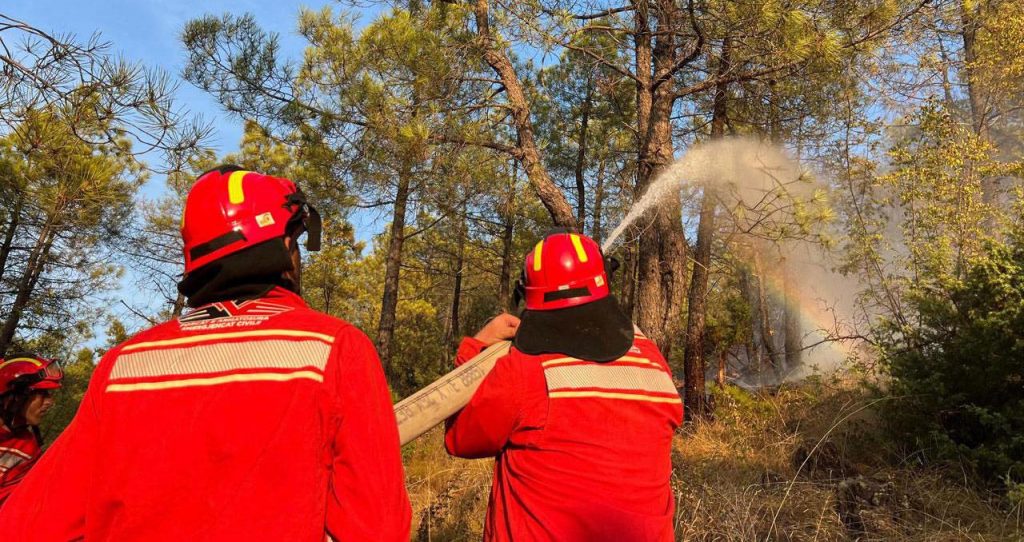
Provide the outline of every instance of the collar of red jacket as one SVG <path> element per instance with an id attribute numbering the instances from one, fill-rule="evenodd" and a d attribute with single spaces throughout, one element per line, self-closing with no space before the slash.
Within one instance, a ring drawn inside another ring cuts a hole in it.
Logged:
<path id="1" fill-rule="evenodd" d="M 0 448 L 11 448 L 33 453 L 32 451 L 40 448 L 31 430 L 26 427 L 19 428 L 18 430 L 12 431 L 7 428 L 0 422 Z"/>
<path id="2" fill-rule="evenodd" d="M 301 296 L 281 286 L 276 286 L 261 298 L 299 308 L 308 308 L 308 305 Z"/>

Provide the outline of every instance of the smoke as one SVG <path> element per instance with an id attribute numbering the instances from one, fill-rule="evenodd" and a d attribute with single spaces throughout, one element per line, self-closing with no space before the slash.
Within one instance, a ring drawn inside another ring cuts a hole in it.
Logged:
<path id="1" fill-rule="evenodd" d="M 762 341 L 775 341 L 770 345 L 778 352 L 784 351 L 782 323 L 787 305 L 797 319 L 800 337 L 802 363 L 791 368 L 776 358 L 768 373 L 755 370 L 748 374 L 764 386 L 801 378 L 816 371 L 829 372 L 839 369 L 853 353 L 853 341 L 840 339 L 854 336 L 856 296 L 862 285 L 834 270 L 835 262 L 828 240 L 836 236 L 829 221 L 832 213 L 827 199 L 827 187 L 777 147 L 763 141 L 749 138 L 726 138 L 695 145 L 659 175 L 604 242 L 603 249 L 607 252 L 630 226 L 670 195 L 686 186 L 699 187 L 713 195 L 719 203 L 717 236 L 741 262 L 737 265 L 756 279 L 761 296 L 769 298 L 768 328 Z M 746 368 L 763 365 L 738 346 L 729 356 Z"/>

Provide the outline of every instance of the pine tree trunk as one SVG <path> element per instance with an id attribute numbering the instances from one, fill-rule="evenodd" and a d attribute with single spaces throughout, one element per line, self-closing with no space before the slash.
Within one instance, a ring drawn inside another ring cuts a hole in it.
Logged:
<path id="1" fill-rule="evenodd" d="M 534 132 L 530 115 L 530 107 L 521 82 L 509 57 L 498 48 L 496 38 L 491 34 L 488 17 L 489 6 L 487 0 L 477 0 L 473 7 L 478 36 L 483 47 L 484 59 L 500 78 L 504 87 L 513 124 L 517 134 L 518 146 L 516 154 L 534 190 L 552 218 L 555 225 L 573 229 L 577 227 L 576 220 L 571 207 L 561 191 L 551 178 L 544 166 Z"/>
<path id="2" fill-rule="evenodd" d="M 48 221 L 40 230 L 35 243 L 27 261 L 22 275 L 17 284 L 16 295 L 9 312 L 0 331 L 0 355 L 6 354 L 13 340 L 23 312 L 29 301 L 47 260 L 54 236 L 54 228 Z"/>
<path id="3" fill-rule="evenodd" d="M 593 92 L 592 80 L 588 78 L 587 85 L 587 94 L 582 105 L 581 122 L 577 143 L 578 149 L 574 171 L 576 184 L 577 198 L 577 222 L 579 231 L 583 232 L 586 216 L 586 194 L 585 181 L 586 159 L 587 141 L 590 111 L 592 106 Z"/>
<path id="4" fill-rule="evenodd" d="M 464 269 L 466 237 L 466 211 L 463 205 L 460 228 L 459 229 L 457 250 L 451 309 L 450 316 L 450 329 L 447 343 L 451 348 L 453 353 L 458 348 L 458 344 L 461 337 L 460 316 L 460 307 Z"/>
<path id="5" fill-rule="evenodd" d="M 802 331 L 800 323 L 798 300 L 793 289 L 794 285 L 784 259 L 781 266 L 783 275 L 784 305 L 784 341 L 786 369 L 791 371 L 803 364 Z"/>
<path id="6" fill-rule="evenodd" d="M 377 337 L 378 352 L 386 375 L 391 379 L 396 376 L 393 371 L 391 347 L 393 339 L 399 291 L 399 281 L 407 206 L 410 189 L 410 182 L 412 174 L 411 166 L 405 165 L 399 174 L 386 259 L 383 295 Z"/>
<path id="7" fill-rule="evenodd" d="M 670 2 L 662 2 L 657 5 L 656 32 L 651 31 L 650 3 L 636 1 L 634 12 L 635 67 L 637 79 L 637 132 L 640 136 L 636 190 L 636 195 L 642 195 L 661 172 L 669 166 L 674 158 L 671 124 L 671 118 L 675 95 L 672 85 L 655 78 L 671 72 L 678 59 L 679 49 L 674 31 L 679 8 Z M 673 193 L 652 210 L 640 227 L 645 229 L 640 241 L 637 262 L 638 269 L 634 308 L 638 326 L 658 345 L 665 357 L 670 356 L 674 341 L 681 328 L 682 308 L 686 294 L 686 243 L 681 220 L 682 205 L 678 193 Z"/>
<path id="8" fill-rule="evenodd" d="M 635 295 L 638 270 L 636 253 L 639 245 L 637 241 L 633 241 L 624 246 L 624 253 L 622 275 L 620 286 L 619 300 L 622 308 L 627 314 L 636 320 L 635 307 Z"/>
<path id="9" fill-rule="evenodd" d="M 722 350 L 719 354 L 718 359 L 717 384 L 720 389 L 724 389 L 725 385 L 726 375 L 726 364 L 727 350 Z"/>
<path id="10" fill-rule="evenodd" d="M 512 272 L 514 266 L 512 250 L 514 238 L 515 216 L 516 210 L 515 206 L 517 191 L 517 167 L 513 163 L 513 169 L 502 212 L 500 214 L 504 223 L 502 235 L 502 259 L 499 277 L 499 292 L 498 297 L 501 308 L 509 312 L 515 312 L 517 308 L 511 292 Z"/>
<path id="11" fill-rule="evenodd" d="M 746 345 L 748 370 L 752 367 L 760 372 L 762 365 L 762 355 L 763 347 L 761 343 L 762 334 L 761 327 L 762 321 L 760 317 L 760 303 L 754 283 L 756 279 L 750 271 L 749 267 L 743 267 L 740 272 L 741 288 L 750 310 L 750 316 L 751 336 Z"/>
<path id="12" fill-rule="evenodd" d="M 704 335 L 711 249 L 714 235 L 716 204 L 714 195 L 709 187 L 705 187 L 702 199 L 694 257 L 693 272 L 688 295 L 688 305 L 684 355 L 685 409 L 689 411 L 692 419 L 702 418 L 708 414 L 705 393 L 705 382 L 706 362 L 704 356 Z"/>
<path id="13" fill-rule="evenodd" d="M 783 367 L 784 359 L 780 354 L 775 341 L 775 334 L 771 319 L 771 307 L 765 285 L 766 272 L 761 255 L 758 252 L 755 256 L 756 282 L 758 305 L 758 310 L 756 317 L 760 319 L 760 329 L 762 342 L 775 375 L 780 377 Z"/>
<path id="14" fill-rule="evenodd" d="M 11 219 L 4 233 L 4 238 L 2 246 L 0 246 L 0 280 L 6 274 L 7 264 L 12 248 L 13 242 L 20 224 L 21 213 L 24 202 L 24 193 L 19 191 L 18 198 L 10 212 L 11 214 Z"/>
<path id="15" fill-rule="evenodd" d="M 694 419 L 706 417 L 709 413 L 705 393 L 706 361 L 704 357 L 704 338 L 706 307 L 711 259 L 711 248 L 714 240 L 716 203 L 716 196 L 711 186 L 706 185 L 703 190 L 694 259 L 693 272 L 688 295 L 688 307 L 684 363 L 685 385 L 685 407 Z M 728 84 L 723 82 L 717 85 L 714 96 L 711 129 L 711 139 L 724 138 L 728 111 Z M 719 77 L 728 72 L 730 65 L 731 39 L 727 36 L 723 41 L 718 69 Z"/>
<path id="16" fill-rule="evenodd" d="M 597 175 L 594 193 L 594 204 L 592 210 L 592 221 L 591 236 L 599 246 L 602 242 L 603 235 L 602 228 L 602 217 L 604 193 L 604 177 L 606 169 L 605 161 L 601 161 Z"/>
<path id="17" fill-rule="evenodd" d="M 178 318 L 182 313 L 186 304 L 186 299 L 183 294 L 179 293 L 177 296 L 172 308 L 171 318 Z"/>
<path id="18" fill-rule="evenodd" d="M 640 239 L 638 259 L 638 283 L 634 300 L 639 327 L 656 343 L 667 358 L 670 354 L 674 339 L 680 328 L 681 310 L 685 294 L 686 246 L 681 220 L 681 202 L 678 193 L 671 193 L 648 215 L 650 222 Z M 650 137 L 640 165 L 637 193 L 641 194 L 673 160 L 670 120 L 672 97 L 659 91 L 653 101 L 649 126 Z"/>

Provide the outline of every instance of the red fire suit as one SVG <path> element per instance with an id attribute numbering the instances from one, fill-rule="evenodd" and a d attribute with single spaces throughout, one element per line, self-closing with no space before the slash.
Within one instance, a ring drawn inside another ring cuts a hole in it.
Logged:
<path id="1" fill-rule="evenodd" d="M 4 427 L 0 427 L 0 509 L 11 493 L 31 468 L 41 452 L 38 442 L 31 430 L 27 428 L 12 432 Z"/>
<path id="2" fill-rule="evenodd" d="M 328 537 L 341 541 L 407 541 L 411 512 L 404 482 L 395 417 L 378 356 L 367 337 L 345 321 L 310 310 L 299 296 L 278 287 L 263 298 L 242 302 L 215 303 L 141 333 L 108 352 L 99 363 L 74 421 L 43 456 L 0 513 L 0 540 L 65 541 L 74 539 L 132 541 L 250 540 L 322 542 Z"/>
<path id="3" fill-rule="evenodd" d="M 670 487 L 671 466 L 670 453 L 673 431 L 682 422 L 682 404 L 666 363 L 653 342 L 638 334 L 629 354 L 610 363 L 589 362 L 555 354 L 532 356 L 513 349 L 499 360 L 466 407 L 449 421 L 445 444 L 450 454 L 467 458 L 497 457 L 484 534 L 485 541 L 630 542 L 672 542 L 674 499 Z M 477 354 L 484 345 L 472 339 L 464 339 L 456 359 L 459 364 Z"/>

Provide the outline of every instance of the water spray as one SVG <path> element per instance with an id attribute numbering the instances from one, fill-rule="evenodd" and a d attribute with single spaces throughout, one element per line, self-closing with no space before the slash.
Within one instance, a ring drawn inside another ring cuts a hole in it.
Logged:
<path id="1" fill-rule="evenodd" d="M 602 250 L 608 252 L 628 227 L 670 195 L 679 190 L 688 182 L 718 190 L 721 197 L 731 199 L 748 209 L 756 209 L 763 203 L 765 195 L 780 189 L 791 198 L 797 187 L 788 185 L 802 178 L 803 174 L 797 165 L 778 149 L 761 141 L 751 139 L 727 138 L 699 144 L 692 147 L 678 160 L 666 168 L 655 178 L 641 197 L 603 243 Z M 499 358 L 507 353 L 511 343 L 499 342 L 413 395 L 394 406 L 402 445 L 408 443 L 457 412 L 466 405 Z M 811 287 L 816 296 L 804 292 L 797 301 L 803 318 L 824 329 L 828 318 L 835 315 L 817 308 L 817 295 L 825 294 Z M 838 276 L 822 268 L 814 274 L 810 263 L 801 267 L 800 274 L 813 285 L 842 284 Z"/>

